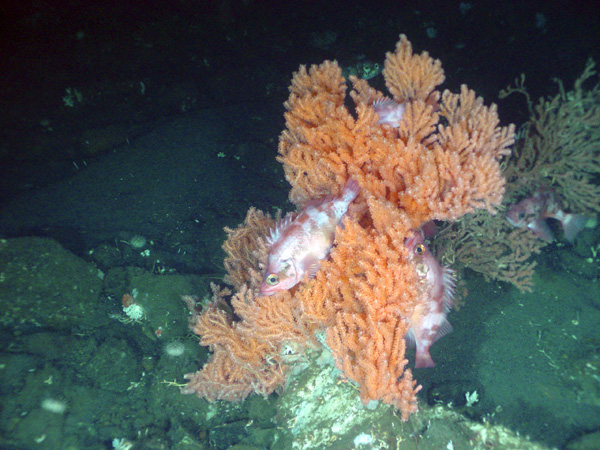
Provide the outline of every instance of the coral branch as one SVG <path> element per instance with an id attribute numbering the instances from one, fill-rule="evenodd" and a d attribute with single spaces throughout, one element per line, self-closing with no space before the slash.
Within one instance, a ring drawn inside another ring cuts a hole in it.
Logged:
<path id="1" fill-rule="evenodd" d="M 445 80 L 441 64 L 425 53 L 415 54 L 407 38 L 402 35 L 394 53 L 387 54 L 384 72 L 386 83 L 396 102 L 403 103 L 404 114 L 397 128 L 380 122 L 372 102 L 386 97 L 363 81 L 351 76 L 354 111 L 347 108 L 346 83 L 336 62 L 328 62 L 308 68 L 302 66 L 293 78 L 285 112 L 286 128 L 280 137 L 278 158 L 291 185 L 290 200 L 300 209 L 309 201 L 340 193 L 350 177 L 360 185 L 360 195 L 352 202 L 340 228 L 336 230 L 335 241 L 328 260 L 322 261 L 315 277 L 269 297 L 255 296 L 268 251 L 265 238 L 274 222 L 269 216 L 251 208 L 243 225 L 227 234 L 226 280 L 238 291 L 230 301 L 233 311 L 222 311 L 214 300 L 195 320 L 194 329 L 215 354 L 203 369 L 192 375 L 184 393 L 196 392 L 207 399 L 240 399 L 252 391 L 267 394 L 283 384 L 289 365 L 296 365 L 318 345 L 319 336 L 326 335 L 325 343 L 345 377 L 357 385 L 363 402 L 383 401 L 400 409 L 405 420 L 417 407 L 416 394 L 420 389 L 407 366 L 405 338 L 410 325 L 425 314 L 429 286 L 419 276 L 423 269 L 411 255 L 404 241 L 426 222 L 433 219 L 454 220 L 481 208 L 494 213 L 501 202 L 505 182 L 500 167 L 500 159 L 509 153 L 514 127 L 500 127 L 496 110 L 464 86 L 458 94 L 435 90 Z"/>

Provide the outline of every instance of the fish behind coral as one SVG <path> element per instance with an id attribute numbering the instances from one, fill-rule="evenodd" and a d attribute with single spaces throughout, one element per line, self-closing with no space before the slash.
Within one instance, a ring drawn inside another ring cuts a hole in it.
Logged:
<path id="1" fill-rule="evenodd" d="M 566 238 L 569 242 L 573 242 L 578 233 L 585 228 L 589 219 L 586 215 L 566 213 L 560 208 L 559 202 L 554 191 L 547 189 L 538 189 L 532 196 L 521 201 L 513 205 L 507 213 L 506 218 L 510 224 L 517 228 L 521 228 L 525 227 L 533 231 L 536 236 L 547 242 L 552 242 L 554 237 L 545 219 L 552 218 L 557 220 L 561 223 Z"/>
<path id="2" fill-rule="evenodd" d="M 359 187 L 355 180 L 349 180 L 339 196 L 329 196 L 323 199 L 309 202 L 301 212 L 294 218 L 289 216 L 276 226 L 267 242 L 271 246 L 266 271 L 260 289 L 260 294 L 264 296 L 272 295 L 281 290 L 288 290 L 300 282 L 305 276 L 313 277 L 318 269 L 321 261 L 327 257 L 334 240 L 335 229 L 348 209 L 350 203 L 355 199 L 359 192 Z"/>
<path id="3" fill-rule="evenodd" d="M 453 330 L 446 317 L 452 307 L 455 283 L 453 271 L 446 267 L 441 266 L 425 245 L 421 231 L 415 231 L 413 236 L 405 239 L 405 244 L 411 253 L 411 258 L 415 264 L 420 284 L 420 306 L 409 320 L 411 327 L 406 337 L 408 342 L 416 344 L 415 368 L 433 367 L 435 365 L 430 354 L 430 348 L 433 343 Z"/>
<path id="4" fill-rule="evenodd" d="M 373 103 L 372 107 L 379 117 L 378 124 L 388 124 L 394 128 L 398 128 L 403 117 L 406 108 L 404 103 L 398 103 L 389 98 L 380 98 Z"/>
<path id="5" fill-rule="evenodd" d="M 369 80 L 380 74 L 383 68 L 381 64 L 367 60 L 362 60 L 351 66 L 345 67 L 342 72 L 342 76 L 347 79 L 352 75 L 365 80 Z"/>

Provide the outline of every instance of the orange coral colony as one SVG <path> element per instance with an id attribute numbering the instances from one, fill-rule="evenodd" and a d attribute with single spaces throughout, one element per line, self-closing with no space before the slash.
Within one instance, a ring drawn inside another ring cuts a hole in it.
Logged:
<path id="1" fill-rule="evenodd" d="M 283 385 L 290 367 L 305 353 L 322 345 L 315 336 L 326 336 L 325 343 L 345 377 L 357 384 L 363 403 L 380 400 L 398 407 L 404 420 L 417 409 L 416 394 L 420 389 L 406 365 L 405 340 L 410 318 L 422 312 L 422 289 L 415 264 L 404 243 L 411 232 L 432 219 L 452 221 L 480 208 L 494 212 L 502 198 L 505 183 L 499 163 L 513 142 L 514 127 L 500 127 L 495 105 L 488 106 L 464 85 L 458 94 L 436 89 L 445 79 L 440 62 L 426 53 L 414 54 L 410 42 L 402 35 L 394 53 L 387 53 L 383 75 L 394 102 L 403 105 L 404 113 L 398 127 L 377 123 L 380 119 L 372 104 L 385 96 L 368 85 L 367 81 L 350 76 L 354 112 L 346 106 L 347 83 L 337 62 L 327 62 L 309 69 L 303 66 L 294 74 L 285 113 L 286 127 L 280 138 L 278 158 L 292 187 L 289 198 L 299 209 L 308 201 L 339 194 L 349 177 L 357 181 L 361 191 L 338 229 L 329 259 L 322 263 L 314 278 L 269 297 L 257 297 L 268 252 L 265 241 L 276 220 L 252 207 L 243 225 L 227 231 L 226 280 L 235 290 L 231 302 L 236 318 L 222 304 L 222 299 L 231 292 L 214 287 L 214 300 L 194 317 L 192 327 L 214 354 L 200 371 L 186 376 L 190 381 L 182 390 L 209 399 L 240 400 L 252 392 L 267 395 Z"/>

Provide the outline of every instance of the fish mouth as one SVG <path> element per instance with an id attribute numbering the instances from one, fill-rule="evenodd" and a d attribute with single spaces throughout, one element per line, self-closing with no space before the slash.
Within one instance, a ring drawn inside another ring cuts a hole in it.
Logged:
<path id="1" fill-rule="evenodd" d="M 267 286 L 265 287 L 261 286 L 259 290 L 259 295 L 262 296 L 270 296 L 275 294 L 276 292 L 276 290 L 272 290 Z"/>

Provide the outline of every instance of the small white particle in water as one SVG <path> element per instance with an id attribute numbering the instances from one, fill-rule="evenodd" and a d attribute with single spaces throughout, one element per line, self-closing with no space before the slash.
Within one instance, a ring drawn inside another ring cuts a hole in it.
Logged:
<path id="1" fill-rule="evenodd" d="M 164 350 L 167 355 L 171 357 L 178 357 L 182 356 L 185 352 L 185 345 L 182 343 L 178 341 L 173 341 L 169 343 L 165 346 Z"/>
<path id="2" fill-rule="evenodd" d="M 46 398 L 41 403 L 41 408 L 47 411 L 57 414 L 64 414 L 67 408 L 67 404 L 63 401 L 58 399 Z"/>
<path id="3" fill-rule="evenodd" d="M 136 303 L 132 303 L 132 304 L 126 307 L 123 307 L 123 312 L 131 319 L 135 321 L 138 321 L 144 319 L 145 315 L 145 313 L 144 308 L 140 305 Z"/>
<path id="4" fill-rule="evenodd" d="M 364 445 L 368 445 L 372 443 L 374 440 L 372 436 L 368 434 L 364 433 L 361 433 L 354 438 L 354 446 Z"/>
<path id="5" fill-rule="evenodd" d="M 145 237 L 140 235 L 135 235 L 129 240 L 129 244 L 134 248 L 138 249 L 142 248 L 146 245 L 147 241 Z"/>

